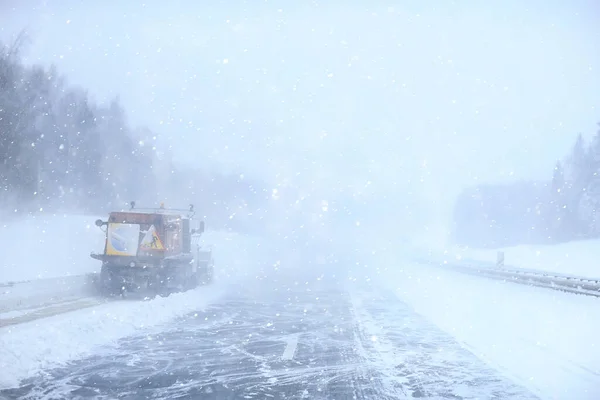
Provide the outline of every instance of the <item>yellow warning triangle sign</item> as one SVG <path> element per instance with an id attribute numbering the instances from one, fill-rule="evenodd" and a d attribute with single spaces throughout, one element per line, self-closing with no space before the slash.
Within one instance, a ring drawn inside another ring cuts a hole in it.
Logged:
<path id="1" fill-rule="evenodd" d="M 165 250 L 165 249 L 155 229 L 154 225 L 151 225 L 147 232 L 145 234 L 140 244 L 140 248 L 144 250 Z"/>

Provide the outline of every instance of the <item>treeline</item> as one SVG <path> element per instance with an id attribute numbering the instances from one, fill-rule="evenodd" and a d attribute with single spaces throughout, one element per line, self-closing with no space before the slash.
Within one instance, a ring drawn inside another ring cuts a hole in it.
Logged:
<path id="1" fill-rule="evenodd" d="M 227 175 L 212 171 L 183 170 L 176 168 L 168 152 L 157 148 L 156 133 L 144 128 L 133 128 L 128 124 L 124 108 L 117 99 L 106 105 L 95 104 L 85 90 L 69 85 L 54 66 L 25 66 L 20 56 L 24 36 L 20 36 L 11 46 L 0 45 L 0 209 L 3 213 L 20 214 L 41 210 L 48 211 L 103 213 L 111 209 L 123 207 L 131 200 L 136 200 L 141 205 L 155 205 L 164 200 L 174 207 L 194 203 L 198 211 L 209 217 L 213 226 L 243 224 L 242 220 L 230 218 L 233 213 L 259 209 L 269 195 L 261 182 L 242 177 L 238 174 Z"/>
<path id="2" fill-rule="evenodd" d="M 562 160 L 557 161 L 550 179 L 543 182 L 520 182 L 502 185 L 481 185 L 464 190 L 456 200 L 453 218 L 453 239 L 456 244 L 478 247 L 497 247 L 524 244 L 551 244 L 575 240 L 596 238 L 600 237 L 600 130 L 592 139 L 590 143 L 586 143 L 581 133 L 577 138 L 569 154 Z"/>

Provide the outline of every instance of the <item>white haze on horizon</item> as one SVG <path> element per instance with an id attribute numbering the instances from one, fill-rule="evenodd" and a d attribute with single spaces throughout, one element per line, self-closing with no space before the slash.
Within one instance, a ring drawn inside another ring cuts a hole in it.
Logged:
<path id="1" fill-rule="evenodd" d="M 279 1 L 255 3 L 234 1 L 201 7 L 190 1 L 85 3 L 71 0 L 8 2 L 0 10 L 0 39 L 7 40 L 24 28 L 33 39 L 26 53 L 28 62 L 56 64 L 69 81 L 87 88 L 100 102 L 118 94 L 133 125 L 146 125 L 162 136 L 181 163 L 197 166 L 213 165 L 260 177 L 273 185 L 290 183 L 320 198 L 341 200 L 359 192 L 388 213 L 386 233 L 428 226 L 440 240 L 456 194 L 462 187 L 483 182 L 550 178 L 554 162 L 568 151 L 577 133 L 592 134 L 600 117 L 597 100 L 600 92 L 598 6 L 588 0 L 565 2 L 503 2 L 499 4 L 471 2 L 427 2 L 384 3 L 332 2 L 320 5 Z"/>

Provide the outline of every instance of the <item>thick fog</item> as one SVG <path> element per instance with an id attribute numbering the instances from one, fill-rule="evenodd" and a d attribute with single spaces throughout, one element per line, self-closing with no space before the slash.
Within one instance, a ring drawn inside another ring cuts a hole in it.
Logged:
<path id="1" fill-rule="evenodd" d="M 0 397 L 104 397 L 203 398 L 239 397 L 504 398 L 599 399 L 600 395 L 598 240 L 600 236 L 600 4 L 597 0 L 407 1 L 152 1 L 0 0 L 0 244 Z M 109 212 L 128 209 L 131 200 L 139 207 L 195 208 L 194 227 L 205 221 L 203 235 L 188 235 L 186 224 L 164 218 L 125 217 L 125 224 L 106 223 Z"/>
<path id="2" fill-rule="evenodd" d="M 375 239 L 445 241 L 455 223 L 466 225 L 455 202 L 461 193 L 481 184 L 526 184 L 528 190 L 511 189 L 526 211 L 538 195 L 519 195 L 532 191 L 530 182 L 551 182 L 556 161 L 568 155 L 578 133 L 591 138 L 600 115 L 596 106 L 600 87 L 597 20 L 600 10 L 592 1 L 557 2 L 444 2 L 363 3 L 223 2 L 209 5 L 188 1 L 164 2 L 90 2 L 62 1 L 3 2 L 1 37 L 8 44 L 24 29 L 28 39 L 20 54 L 26 64 L 54 65 L 70 84 L 81 86 L 97 104 L 109 104 L 117 95 L 131 129 L 146 127 L 157 137 L 155 145 L 180 168 L 211 171 L 254 180 L 261 189 L 254 211 L 289 233 L 306 224 L 322 238 L 341 231 L 358 242 Z M 164 192 L 170 204 L 195 200 L 200 195 L 187 193 L 184 186 Z M 461 237 L 481 236 L 477 229 L 466 228 Z M 487 246 L 496 239 L 488 235 L 483 243 L 465 242 Z M 242 218 L 246 209 L 240 207 L 232 218 Z M 516 215 L 507 216 L 505 226 L 515 222 Z M 495 199 L 503 209 L 507 202 Z M 266 225 L 265 218 L 252 223 Z"/>

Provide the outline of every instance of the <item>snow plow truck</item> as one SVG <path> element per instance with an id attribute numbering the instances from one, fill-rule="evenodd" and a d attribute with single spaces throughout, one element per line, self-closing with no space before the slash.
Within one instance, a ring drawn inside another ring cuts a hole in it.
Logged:
<path id="1" fill-rule="evenodd" d="M 95 280 L 96 291 L 105 296 L 126 296 L 132 293 L 150 297 L 188 290 L 212 282 L 214 264 L 211 250 L 206 250 L 200 247 L 200 237 L 204 231 L 204 221 L 200 221 L 197 228 L 191 228 L 194 213 L 193 204 L 187 210 L 165 209 L 163 203 L 157 209 L 135 209 L 135 202 L 131 202 L 129 211 L 116 211 L 109 214 L 107 222 L 99 219 L 94 223 L 105 232 L 105 245 L 102 253 L 90 253 L 91 257 L 102 262 L 100 273 Z"/>

